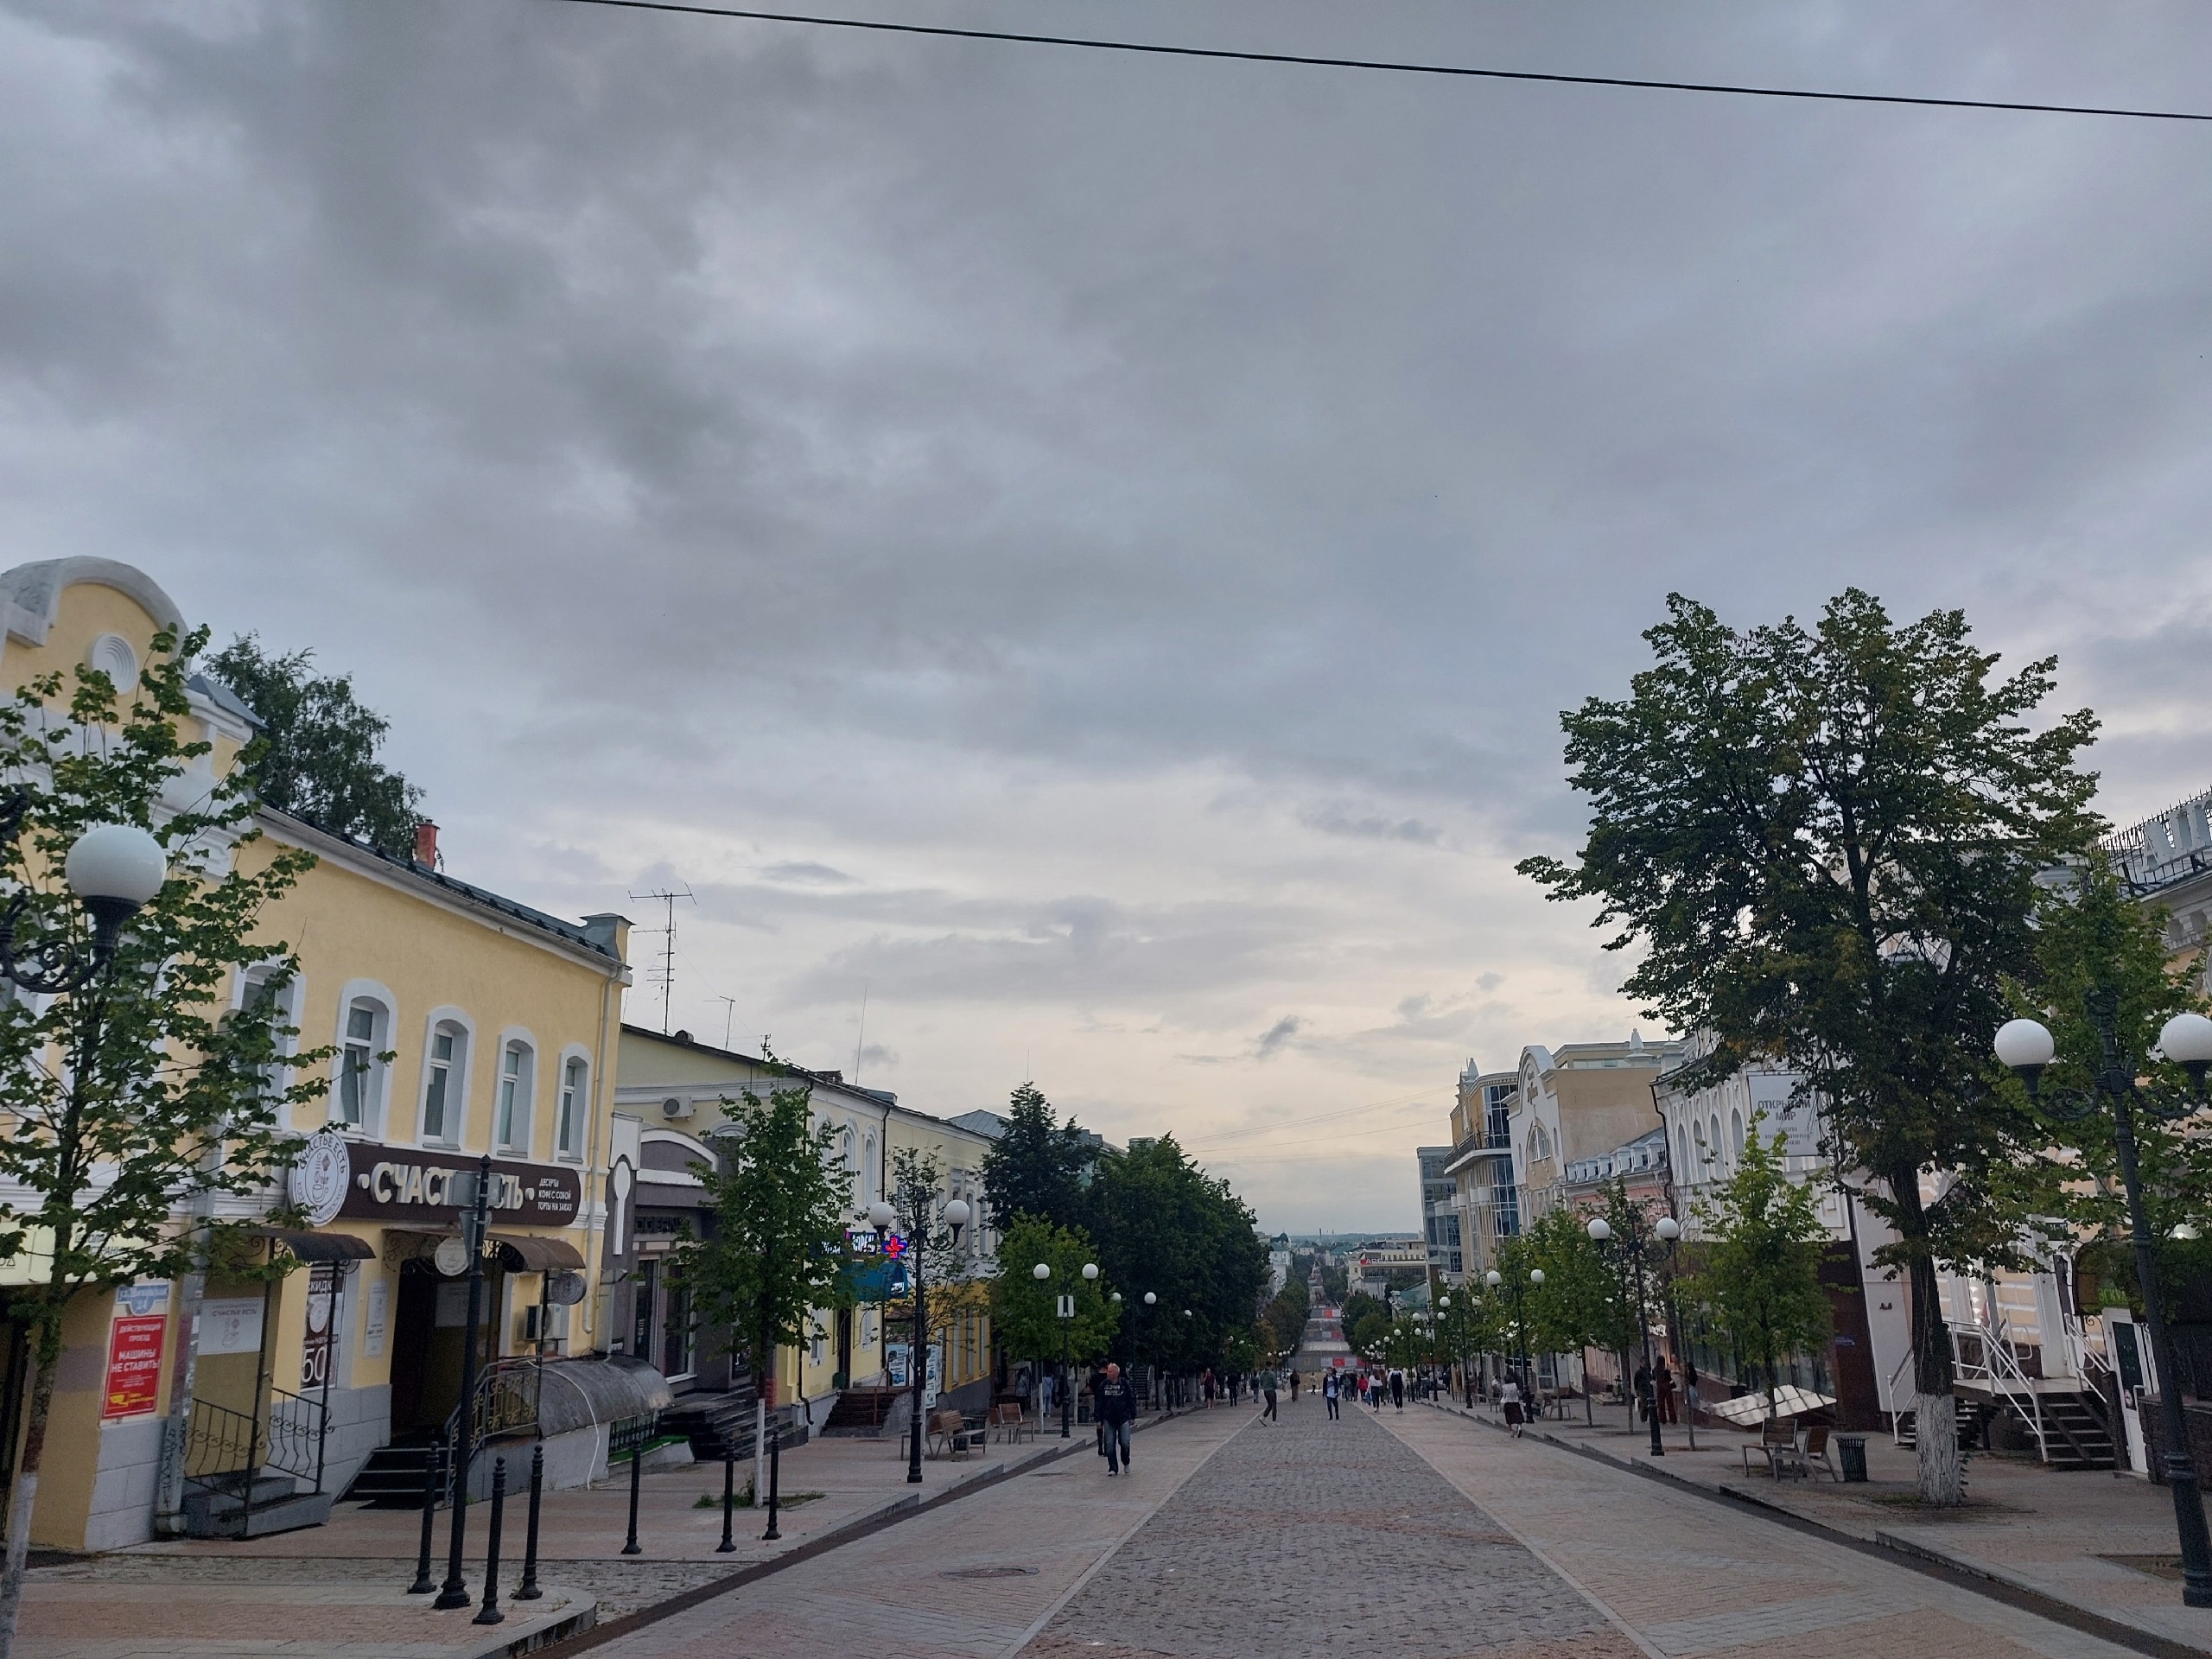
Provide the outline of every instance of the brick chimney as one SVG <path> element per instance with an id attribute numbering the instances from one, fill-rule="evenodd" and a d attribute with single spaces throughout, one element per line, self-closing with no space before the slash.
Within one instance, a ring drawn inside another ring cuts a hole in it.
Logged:
<path id="1" fill-rule="evenodd" d="M 425 819 L 419 822 L 416 829 L 414 861 L 416 864 L 434 869 L 437 862 L 438 825 L 434 822 Z"/>

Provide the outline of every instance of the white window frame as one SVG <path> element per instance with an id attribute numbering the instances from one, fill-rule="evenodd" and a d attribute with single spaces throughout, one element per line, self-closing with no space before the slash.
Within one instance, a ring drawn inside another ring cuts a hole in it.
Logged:
<path id="1" fill-rule="evenodd" d="M 492 1149 L 531 1157 L 534 1142 L 538 1046 L 527 1030 L 512 1027 L 499 1034 L 493 1081 L 492 1119 L 489 1127 Z M 510 1116 L 505 1097 L 509 1079 L 507 1063 L 509 1055 L 519 1052 L 524 1058 L 515 1110 Z M 519 1118 L 520 1135 L 514 1134 L 516 1118 Z"/>
<path id="2" fill-rule="evenodd" d="M 279 1052 L 287 1056 L 296 1052 L 302 1008 L 304 1004 L 305 973 L 296 971 L 283 992 L 283 1024 L 293 1029 L 295 1035 L 278 1039 Z M 246 966 L 234 976 L 230 1004 L 233 1011 L 242 1011 L 255 976 L 283 965 L 274 958 Z M 290 1088 L 295 1081 L 294 1068 L 288 1061 L 281 1061 L 272 1068 L 269 1082 L 274 1107 L 276 1099 Z"/>
<path id="3" fill-rule="evenodd" d="M 464 1009 L 448 1004 L 432 1010 L 425 1019 L 415 1122 L 416 1144 L 457 1149 L 467 1145 L 473 1068 L 478 1048 L 477 1025 Z M 427 1116 L 429 1084 L 434 1064 L 434 1045 L 441 1026 L 455 1027 L 461 1039 L 459 1063 L 450 1069 L 447 1102 L 448 1131 L 435 1139 L 429 1135 Z"/>
<path id="4" fill-rule="evenodd" d="M 582 1162 L 589 1142 L 596 1082 L 590 1052 L 582 1045 L 571 1044 L 563 1047 L 558 1058 L 553 1092 L 553 1154 L 556 1160 Z M 568 1077 L 571 1065 L 582 1066 L 583 1081 L 577 1103 L 577 1114 L 573 1127 L 574 1145 L 563 1145 L 561 1136 L 561 1111 L 568 1087 Z"/>
<path id="5" fill-rule="evenodd" d="M 328 1102 L 328 1122 L 341 1128 L 350 1128 L 373 1140 L 383 1136 L 389 1092 L 391 1064 L 379 1057 L 391 1050 L 397 1017 L 397 1001 L 388 988 L 377 981 L 354 980 L 345 985 L 338 1001 Z M 347 1124 L 340 1108 L 350 1017 L 358 1004 L 373 1004 L 381 1015 L 381 1027 L 365 1071 L 361 1122 Z"/>

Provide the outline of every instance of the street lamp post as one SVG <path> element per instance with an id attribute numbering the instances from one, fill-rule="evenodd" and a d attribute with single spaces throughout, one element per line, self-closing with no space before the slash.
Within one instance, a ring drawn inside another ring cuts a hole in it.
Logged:
<path id="1" fill-rule="evenodd" d="M 954 1198 L 944 1204 L 940 1213 L 944 1225 L 942 1231 L 933 1227 L 931 1212 L 936 1204 L 935 1191 L 914 1184 L 900 1191 L 913 1219 L 907 1255 L 912 1292 L 913 1319 L 908 1352 L 912 1407 L 912 1436 L 907 1484 L 921 1484 L 925 1429 L 925 1399 L 929 1359 L 924 1256 L 930 1248 L 957 1248 L 961 1232 L 970 1218 L 970 1206 L 963 1199 Z M 868 1207 L 869 1220 L 880 1230 L 889 1228 L 899 1218 L 893 1206 L 879 1201 Z"/>
<path id="2" fill-rule="evenodd" d="M 1052 1271 L 1050 1263 L 1041 1262 L 1035 1264 L 1032 1270 L 1033 1279 L 1041 1283 L 1050 1281 Z M 1037 1368 L 1041 1375 L 1046 1357 L 1040 1355 L 1036 1357 Z M 1040 1397 L 1040 1414 L 1042 1408 Z"/>
<path id="3" fill-rule="evenodd" d="M 1153 1380 L 1156 1396 L 1164 1397 L 1160 1347 L 1156 1323 L 1151 1315 L 1157 1306 L 1158 1299 L 1156 1292 L 1147 1291 L 1141 1300 L 1147 1315 L 1145 1322 L 1147 1345 L 1152 1353 Z M 1166 1412 L 1170 1416 L 1174 1413 L 1171 1398 L 1166 1400 Z"/>
<path id="4" fill-rule="evenodd" d="M 2190 1098 L 2176 1101 L 2169 1090 L 2147 1094 L 2138 1085 L 2136 1065 L 2121 1055 L 2117 1029 L 2117 996 L 2101 987 L 2087 997 L 2087 1007 L 2098 1032 L 2102 1058 L 2090 1096 L 2044 1103 L 2059 1116 L 2087 1116 L 2100 1096 L 2108 1102 L 2114 1125 L 2115 1148 L 2129 1213 L 2145 1329 L 2158 1379 L 2168 1483 L 2171 1490 L 2184 1583 L 2183 1603 L 2191 1607 L 2212 1607 L 2212 1546 L 2191 1455 L 2158 1283 L 2154 1237 L 2142 1193 L 2134 1128 L 2137 1110 L 2156 1118 L 2180 1117 L 2203 1107 L 2207 1069 L 2212 1065 L 2212 1020 L 2193 1012 L 2176 1014 L 2161 1029 L 2158 1046 L 2164 1058 L 2184 1066 L 2192 1080 Z M 2000 1027 L 1993 1042 L 1999 1058 L 2020 1075 L 2031 1097 L 2044 1099 L 2038 1085 L 2042 1071 L 2055 1058 L 2056 1047 L 2050 1031 L 2034 1020 L 2016 1018 Z"/>
<path id="5" fill-rule="evenodd" d="M 1645 1290 L 1646 1241 L 1640 1209 L 1631 1205 L 1627 1210 L 1628 1224 L 1624 1236 L 1615 1240 L 1613 1229 L 1604 1217 L 1593 1217 L 1586 1225 L 1587 1235 L 1600 1245 L 1612 1238 L 1618 1272 L 1622 1283 L 1624 1311 L 1630 1273 L 1634 1274 L 1634 1302 L 1640 1334 L 1646 1388 L 1650 1390 L 1646 1409 L 1649 1429 L 1650 1452 L 1655 1458 L 1665 1455 L 1658 1407 L 1656 1381 Z M 1662 1217 L 1652 1229 L 1658 1237 L 1671 1243 L 1680 1234 L 1680 1227 L 1672 1217 Z"/>

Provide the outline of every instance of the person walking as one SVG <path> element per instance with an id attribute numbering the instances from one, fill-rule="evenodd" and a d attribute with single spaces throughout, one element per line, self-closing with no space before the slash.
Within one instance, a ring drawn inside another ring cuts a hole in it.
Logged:
<path id="1" fill-rule="evenodd" d="M 1328 1420 L 1340 1421 L 1340 1396 L 1341 1386 L 1337 1371 L 1331 1370 L 1325 1373 L 1322 1387 Z"/>
<path id="2" fill-rule="evenodd" d="M 1510 1433 L 1516 1438 L 1521 1436 L 1526 1420 L 1518 1384 L 1509 1374 L 1498 1387 L 1499 1398 Z"/>
<path id="3" fill-rule="evenodd" d="M 1389 1387 L 1395 1408 L 1402 1412 L 1404 1405 L 1407 1389 L 1405 1374 L 1402 1370 L 1393 1367 L 1389 1376 Z"/>
<path id="4" fill-rule="evenodd" d="M 1216 1386 L 1215 1374 L 1209 1365 L 1202 1370 L 1200 1383 L 1204 1405 L 1210 1408 L 1214 1401 Z"/>
<path id="5" fill-rule="evenodd" d="M 1676 1423 L 1675 1384 L 1672 1372 L 1663 1356 L 1658 1360 L 1655 1384 L 1657 1414 L 1663 1424 L 1671 1425 Z"/>
<path id="6" fill-rule="evenodd" d="M 1277 1402 L 1278 1375 L 1269 1367 L 1262 1370 L 1256 1378 L 1256 1386 L 1265 1400 L 1262 1420 L 1272 1424 L 1279 1421 Z"/>
<path id="7" fill-rule="evenodd" d="M 1295 1403 L 1299 1397 L 1300 1384 L 1300 1373 L 1294 1368 L 1288 1373 L 1287 1379 L 1291 1402 Z"/>
<path id="8" fill-rule="evenodd" d="M 1131 1459 L 1131 1425 L 1137 1410 L 1135 1392 L 1122 1375 L 1118 1363 L 1108 1362 L 1096 1392 L 1096 1410 L 1109 1477 L 1117 1476 Z"/>
<path id="9" fill-rule="evenodd" d="M 1385 1380 L 1380 1371 L 1370 1375 L 1370 1380 L 1369 1396 L 1373 1408 L 1378 1414 L 1382 1408 L 1387 1391 Z"/>

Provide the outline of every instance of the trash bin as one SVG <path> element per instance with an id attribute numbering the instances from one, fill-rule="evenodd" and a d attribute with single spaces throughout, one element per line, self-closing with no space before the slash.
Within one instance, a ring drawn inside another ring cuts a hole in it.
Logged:
<path id="1" fill-rule="evenodd" d="M 1868 1479 L 1866 1446 L 1867 1436 L 1863 1434 L 1839 1434 L 1834 1438 L 1838 1452 L 1841 1478 L 1844 1482 L 1866 1483 Z"/>

